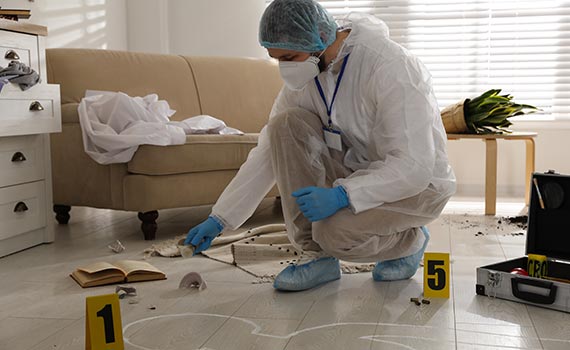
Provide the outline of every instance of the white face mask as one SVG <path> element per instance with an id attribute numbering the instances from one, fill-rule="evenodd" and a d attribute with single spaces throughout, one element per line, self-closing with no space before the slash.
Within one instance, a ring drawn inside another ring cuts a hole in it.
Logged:
<path id="1" fill-rule="evenodd" d="M 307 60 L 301 62 L 283 61 L 279 62 L 279 68 L 281 76 L 286 86 L 292 90 L 301 90 L 320 73 L 318 64 L 321 59 L 311 55 Z"/>

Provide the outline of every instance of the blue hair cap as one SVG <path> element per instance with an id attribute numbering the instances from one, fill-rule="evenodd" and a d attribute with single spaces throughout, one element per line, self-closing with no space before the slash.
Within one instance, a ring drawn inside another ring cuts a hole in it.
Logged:
<path id="1" fill-rule="evenodd" d="M 284 49 L 305 52 L 317 52 L 322 51 L 333 43 L 336 38 L 337 25 L 333 18 L 320 4 L 313 0 L 274 0 L 266 9 L 260 21 L 259 36 L 259 41 L 262 46 L 268 49 L 273 48 Z"/>

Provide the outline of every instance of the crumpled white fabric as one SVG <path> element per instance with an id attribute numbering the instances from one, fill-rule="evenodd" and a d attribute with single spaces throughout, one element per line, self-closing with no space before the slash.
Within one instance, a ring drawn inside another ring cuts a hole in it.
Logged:
<path id="1" fill-rule="evenodd" d="M 123 163 L 131 160 L 139 145 L 146 144 L 165 146 L 185 143 L 186 136 L 182 128 L 168 124 L 169 118 L 174 113 L 166 101 L 158 100 L 157 94 L 151 94 L 144 97 L 131 97 L 124 93 L 100 92 L 88 91 L 85 98 L 80 102 L 78 109 L 80 122 L 82 129 L 84 148 L 87 154 L 98 163 L 102 164 Z"/>
<path id="2" fill-rule="evenodd" d="M 186 119 L 182 121 L 172 121 L 168 124 L 177 126 L 182 127 L 186 134 L 224 134 L 241 135 L 245 134 L 241 131 L 227 126 L 224 121 L 218 119 L 208 115 L 198 115 L 200 116 L 191 117 Z"/>
<path id="3" fill-rule="evenodd" d="M 240 131 L 226 126 L 224 122 L 210 116 L 202 116 L 192 117 L 180 122 L 170 121 L 170 117 L 176 112 L 169 107 L 168 101 L 159 100 L 157 94 L 150 94 L 144 97 L 133 97 L 121 92 L 95 91 L 87 91 L 78 108 L 80 124 L 82 129 L 84 148 L 87 154 L 93 159 L 100 164 L 124 163 L 130 161 L 139 146 L 145 144 L 163 146 L 184 144 L 186 140 L 186 134 L 205 133 L 244 134 Z"/>

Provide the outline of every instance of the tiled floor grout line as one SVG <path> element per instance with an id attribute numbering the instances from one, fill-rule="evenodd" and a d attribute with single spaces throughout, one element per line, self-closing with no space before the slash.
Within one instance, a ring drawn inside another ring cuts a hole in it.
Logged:
<path id="1" fill-rule="evenodd" d="M 450 262 L 450 278 L 452 278 L 452 288 L 453 292 L 452 297 L 453 323 L 455 344 L 455 349 L 457 350 L 458 348 L 457 323 L 456 306 L 456 299 L 455 297 L 456 289 L 454 284 L 455 280 L 453 272 L 454 270 L 454 265 Z M 452 222 L 450 217 L 448 215 L 447 225 L 447 229 L 449 244 L 449 250 L 450 260 L 453 255 L 452 246 L 453 248 L 452 241 Z"/>

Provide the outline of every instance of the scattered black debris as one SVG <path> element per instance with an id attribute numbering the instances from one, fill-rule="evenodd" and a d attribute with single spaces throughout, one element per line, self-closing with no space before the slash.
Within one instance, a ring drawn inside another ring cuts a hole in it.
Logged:
<path id="1" fill-rule="evenodd" d="M 512 232 L 512 233 L 504 235 L 505 236 L 509 235 L 512 236 L 523 236 L 526 234 L 523 232 Z"/>
<path id="2" fill-rule="evenodd" d="M 525 216 L 508 217 L 504 217 L 503 220 L 509 224 L 514 225 L 521 229 L 526 230 L 527 226 L 528 216 L 524 215 Z"/>
<path id="3" fill-rule="evenodd" d="M 476 236 L 480 236 L 485 235 L 483 232 L 479 231 L 474 235 Z"/>
<path id="4" fill-rule="evenodd" d="M 430 301 L 426 299 L 421 299 L 420 301 L 420 298 L 416 298 L 412 297 L 411 299 L 410 297 L 410 302 L 412 302 L 418 306 L 422 305 L 423 304 L 430 304 Z"/>

